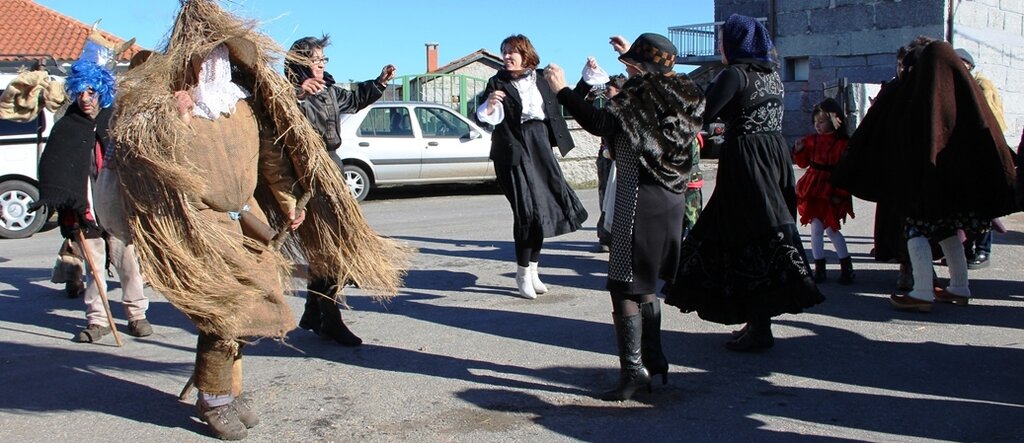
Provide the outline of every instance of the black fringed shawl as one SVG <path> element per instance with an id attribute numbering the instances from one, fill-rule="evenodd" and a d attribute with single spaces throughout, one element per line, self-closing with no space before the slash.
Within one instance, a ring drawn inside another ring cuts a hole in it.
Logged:
<path id="1" fill-rule="evenodd" d="M 32 206 L 36 208 L 46 206 L 56 210 L 71 210 L 78 214 L 84 214 L 88 206 L 87 185 L 93 164 L 94 148 L 98 139 L 104 147 L 109 145 L 108 128 L 113 109 L 109 107 L 101 110 L 94 121 L 75 104 L 71 104 L 64 117 L 57 121 L 50 134 L 39 163 L 40 199 Z"/>

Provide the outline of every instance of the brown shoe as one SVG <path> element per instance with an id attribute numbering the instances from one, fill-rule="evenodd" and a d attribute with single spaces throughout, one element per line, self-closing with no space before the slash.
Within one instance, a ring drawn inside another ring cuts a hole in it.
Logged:
<path id="1" fill-rule="evenodd" d="M 210 430 L 214 437 L 223 440 L 243 440 L 248 434 L 246 426 L 242 423 L 235 408 L 230 403 L 228 404 L 212 408 L 206 405 L 204 401 L 200 400 L 195 404 L 201 420 L 207 423 Z"/>
<path id="2" fill-rule="evenodd" d="M 239 419 L 246 428 L 251 428 L 259 424 L 259 419 L 254 409 L 254 406 L 252 401 L 245 392 L 234 399 L 229 405 L 234 408 L 238 415 Z"/>
<path id="3" fill-rule="evenodd" d="M 65 292 L 69 298 L 78 298 L 84 295 L 86 288 L 85 284 L 80 280 L 74 280 L 65 282 Z"/>
<path id="4" fill-rule="evenodd" d="M 128 333 L 136 337 L 145 337 L 151 335 L 153 331 L 151 324 L 145 319 L 141 319 L 139 320 L 129 321 L 128 326 Z"/>
<path id="5" fill-rule="evenodd" d="M 92 324 L 87 327 L 88 328 L 81 330 L 77 336 L 77 341 L 81 343 L 93 343 L 99 341 L 104 336 L 111 333 L 111 329 L 108 327 Z"/>
<path id="6" fill-rule="evenodd" d="M 967 306 L 971 297 L 958 295 L 952 293 L 943 288 L 935 288 L 935 297 L 936 301 L 944 303 L 949 303 L 962 306 Z"/>
<path id="7" fill-rule="evenodd" d="M 927 313 L 931 311 L 933 303 L 929 301 L 920 300 L 907 295 L 897 294 L 893 294 L 890 298 L 890 302 L 897 310 L 923 312 Z"/>

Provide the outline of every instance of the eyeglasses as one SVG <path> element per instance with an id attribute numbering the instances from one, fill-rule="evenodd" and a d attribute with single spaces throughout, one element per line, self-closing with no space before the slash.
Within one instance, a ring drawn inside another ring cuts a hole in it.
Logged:
<path id="1" fill-rule="evenodd" d="M 325 64 L 329 62 L 329 57 L 324 57 L 322 58 L 311 59 L 313 64 L 318 64 L 322 63 Z"/>

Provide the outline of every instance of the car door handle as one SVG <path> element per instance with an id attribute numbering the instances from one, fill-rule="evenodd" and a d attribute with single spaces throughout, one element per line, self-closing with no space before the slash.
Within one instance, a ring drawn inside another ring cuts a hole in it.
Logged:
<path id="1" fill-rule="evenodd" d="M 428 146 L 438 146 L 438 142 L 432 141 L 427 143 Z"/>
<path id="2" fill-rule="evenodd" d="M 358 143 L 358 146 L 363 147 L 369 147 L 370 145 L 370 143 L 368 142 L 362 142 Z"/>

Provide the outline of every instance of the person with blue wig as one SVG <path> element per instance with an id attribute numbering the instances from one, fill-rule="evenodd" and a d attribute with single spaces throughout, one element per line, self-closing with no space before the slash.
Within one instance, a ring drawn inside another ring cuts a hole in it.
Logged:
<path id="1" fill-rule="evenodd" d="M 697 222 L 684 240 L 675 283 L 668 289 L 665 303 L 686 312 L 697 312 L 702 319 L 724 324 L 747 324 L 725 344 L 730 351 L 747 352 L 764 350 L 774 345 L 770 318 L 785 313 L 797 313 L 824 300 L 813 280 L 796 225 L 797 203 L 794 172 L 789 150 L 781 132 L 784 87 L 774 62 L 774 49 L 768 30 L 754 18 L 734 14 L 727 19 L 721 29 L 720 48 L 725 69 L 707 87 L 704 123 L 721 119 L 726 123 L 725 138 L 720 157 L 716 186 Z"/>
<path id="2" fill-rule="evenodd" d="M 104 67 L 90 60 L 80 60 L 73 65 L 65 84 L 65 90 L 74 101 L 61 119 L 55 123 L 40 160 L 40 199 L 36 206 L 46 206 L 57 211 L 62 235 L 71 240 L 77 250 L 88 251 L 97 264 L 106 262 L 107 255 L 117 271 L 122 290 L 122 301 L 128 320 L 129 334 L 140 337 L 151 335 L 153 330 L 146 317 L 149 301 L 143 291 L 143 280 L 134 247 L 131 242 L 105 232 L 94 205 L 100 191 L 97 186 L 98 179 L 113 147 L 109 133 L 115 90 L 115 77 Z M 90 281 L 83 294 L 86 308 L 87 327 L 77 334 L 77 341 L 88 343 L 96 342 L 111 332 L 98 285 L 105 285 L 106 281 Z"/>
<path id="3" fill-rule="evenodd" d="M 89 94 L 94 95 L 100 109 L 106 109 L 112 107 L 115 91 L 115 81 L 113 75 L 105 68 L 91 61 L 81 60 L 72 65 L 71 72 L 67 78 L 65 88 L 69 96 L 77 101 L 83 93 L 92 90 Z"/>

